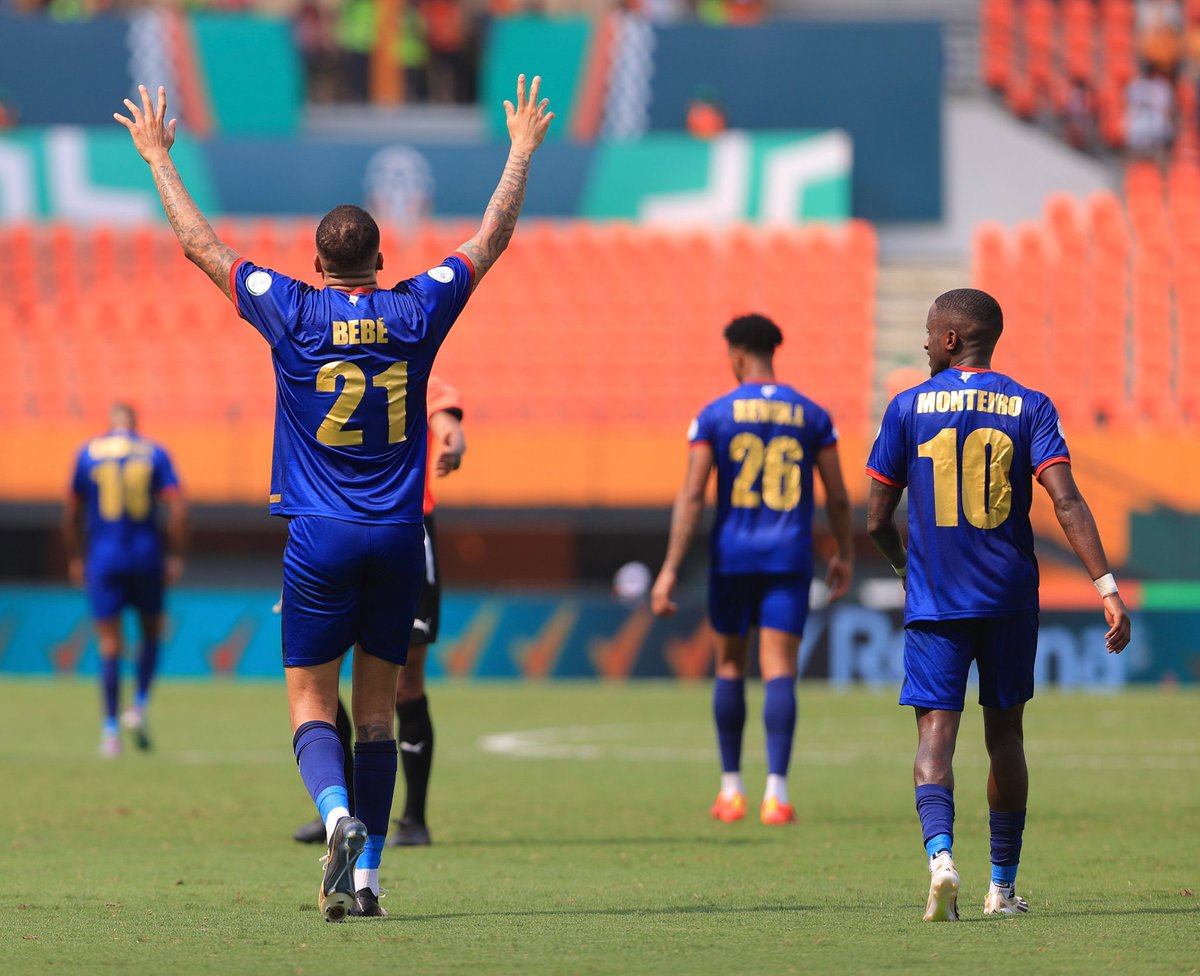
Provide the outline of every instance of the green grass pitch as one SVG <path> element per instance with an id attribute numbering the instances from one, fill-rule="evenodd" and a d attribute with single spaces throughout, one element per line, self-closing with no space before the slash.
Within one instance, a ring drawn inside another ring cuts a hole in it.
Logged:
<path id="1" fill-rule="evenodd" d="M 1039 695 L 1027 712 L 1032 801 L 1019 887 L 1033 907 L 1025 918 L 982 918 L 988 876 L 987 818 L 979 710 L 969 705 L 958 755 L 956 859 L 963 878 L 960 924 L 922 924 L 927 877 L 909 775 L 916 732 L 910 710 L 896 707 L 894 694 L 802 686 L 791 787 L 801 821 L 788 828 L 715 824 L 706 815 L 718 782 L 706 684 L 448 684 L 430 692 L 438 737 L 431 806 L 432 848 L 386 851 L 382 873 L 390 918 L 325 924 L 315 909 L 319 850 L 294 844 L 289 835 L 312 811 L 291 758 L 283 684 L 163 683 L 152 711 L 157 750 L 106 763 L 96 758 L 98 693 L 90 682 L 0 682 L 0 773 L 6 786 L 0 971 L 15 974 L 339 974 L 725 974 L 962 972 L 1055 973 L 1195 973 L 1200 971 L 1200 695 L 1149 689 L 1110 697 Z M 745 772 L 754 809 L 765 773 L 757 686 L 753 686 Z"/>

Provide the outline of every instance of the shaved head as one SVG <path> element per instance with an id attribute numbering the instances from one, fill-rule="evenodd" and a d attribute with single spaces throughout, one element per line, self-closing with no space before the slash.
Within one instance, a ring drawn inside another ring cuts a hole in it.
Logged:
<path id="1" fill-rule="evenodd" d="M 111 429 L 132 432 L 136 430 L 136 415 L 133 407 L 126 403 L 120 402 L 114 402 L 110 408 L 109 418 Z"/>
<path id="2" fill-rule="evenodd" d="M 324 266 L 331 273 L 341 275 L 369 273 L 375 268 L 380 246 L 380 234 L 378 226 L 369 213 L 355 205 L 341 205 L 330 211 L 321 221 L 316 232 L 316 244 L 318 253 Z"/>
<path id="3" fill-rule="evenodd" d="M 955 331 L 965 344 L 990 352 L 994 349 L 1003 330 L 1003 314 L 999 303 L 988 293 L 973 288 L 960 288 L 945 292 L 934 301 L 934 307 L 944 320 L 946 327 Z"/>

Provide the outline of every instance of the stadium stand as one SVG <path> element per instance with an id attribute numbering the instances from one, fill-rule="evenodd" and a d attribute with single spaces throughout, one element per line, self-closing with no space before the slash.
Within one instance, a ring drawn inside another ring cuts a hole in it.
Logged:
<path id="1" fill-rule="evenodd" d="M 473 425 L 501 433 L 497 443 L 533 445 L 564 462 L 542 476 L 576 501 L 622 496 L 622 454 L 652 468 L 665 443 L 682 445 L 687 423 L 699 406 L 731 385 L 719 332 L 732 315 L 755 309 L 777 318 L 788 338 L 778 358 L 780 373 L 830 408 L 842 429 L 865 436 L 873 389 L 876 240 L 872 226 L 854 220 L 844 225 L 677 234 L 619 224 L 531 222 L 520 229 L 505 259 L 504 273 L 487 278 L 443 350 L 437 366 L 467 397 Z M 15 380 L 0 391 L 0 422 L 27 444 L 72 444 L 95 430 L 114 399 L 132 400 L 155 430 L 169 429 L 182 467 L 201 474 L 195 497 L 223 500 L 259 500 L 265 474 L 273 396 L 268 350 L 206 278 L 185 260 L 167 227 L 0 226 L 0 253 L 14 273 L 0 313 L 19 326 L 5 331 L 0 344 Z M 312 221 L 222 221 L 217 230 L 238 252 L 314 285 Z M 474 233 L 474 224 L 428 224 L 407 235 L 385 227 L 382 247 L 388 264 L 382 280 L 432 267 Z M 11 497 L 55 497 L 63 466 L 6 472 L 2 481 Z M 497 471 L 485 479 L 488 489 L 511 500 L 531 491 L 528 471 L 513 471 L 496 446 Z M 581 450 L 599 445 L 579 466 L 613 465 L 612 475 L 578 481 L 562 471 Z"/>

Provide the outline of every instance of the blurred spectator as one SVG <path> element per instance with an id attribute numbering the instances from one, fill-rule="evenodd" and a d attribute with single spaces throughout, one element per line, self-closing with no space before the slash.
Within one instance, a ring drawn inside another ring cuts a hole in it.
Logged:
<path id="1" fill-rule="evenodd" d="M 311 102 L 326 102 L 337 101 L 339 94 L 339 50 L 335 41 L 332 18 L 328 6 L 316 0 L 303 0 L 295 16 L 294 31 L 297 45 L 303 59 L 307 84 L 307 99 Z"/>
<path id="2" fill-rule="evenodd" d="M 11 100 L 11 97 L 8 92 L 0 91 L 0 131 L 8 130 L 16 126 L 19 120 L 19 114 L 15 106 Z"/>
<path id="3" fill-rule="evenodd" d="M 1163 73 L 1144 66 L 1140 74 L 1129 83 L 1126 92 L 1126 147 L 1134 157 L 1162 160 L 1174 137 L 1175 96 L 1172 84 Z"/>
<path id="4" fill-rule="evenodd" d="M 708 87 L 701 87 L 688 104 L 686 118 L 687 129 L 694 138 L 705 140 L 711 139 L 724 132 L 727 127 L 727 121 L 725 113 L 714 90 Z"/>
<path id="5" fill-rule="evenodd" d="M 434 102 L 449 103 L 466 103 L 474 100 L 474 84 L 473 53 L 470 18 L 461 0 L 421 0 L 420 12 L 425 24 L 428 49 L 428 83 L 429 99 Z"/>
<path id="6" fill-rule="evenodd" d="M 1138 7 L 1137 21 L 1138 49 L 1142 60 L 1155 70 L 1173 77 L 1183 53 L 1182 15 L 1178 3 L 1173 0 L 1149 0 Z"/>
<path id="7" fill-rule="evenodd" d="M 1096 98 L 1087 80 L 1076 78 L 1069 85 L 1063 107 L 1063 133 L 1066 140 L 1073 148 L 1084 151 L 1089 151 L 1094 147 L 1095 123 L 1097 108 Z"/>

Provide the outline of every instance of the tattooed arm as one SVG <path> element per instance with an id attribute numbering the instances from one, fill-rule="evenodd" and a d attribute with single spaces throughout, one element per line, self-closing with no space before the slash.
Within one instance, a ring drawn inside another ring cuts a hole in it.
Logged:
<path id="1" fill-rule="evenodd" d="M 114 112 L 114 119 L 130 131 L 135 148 L 149 165 L 167 217 L 187 257 L 209 276 L 228 298 L 232 298 L 230 288 L 230 273 L 238 255 L 220 240 L 187 191 L 169 153 L 175 139 L 176 119 L 165 124 L 166 106 L 165 88 L 159 86 L 157 107 L 152 106 L 147 88 L 142 84 L 139 88 L 142 104 L 141 108 L 129 99 L 124 99 L 132 119 Z"/>
<path id="2" fill-rule="evenodd" d="M 474 288 L 506 248 L 511 238 L 524 201 L 531 157 L 543 140 L 555 114 L 547 111 L 548 99 L 537 102 L 541 76 L 534 76 L 526 99 L 525 78 L 524 73 L 518 77 L 516 105 L 508 101 L 504 102 L 508 129 L 512 143 L 506 164 L 499 183 L 486 209 L 479 232 L 459 249 L 473 264 L 475 271 Z"/>

